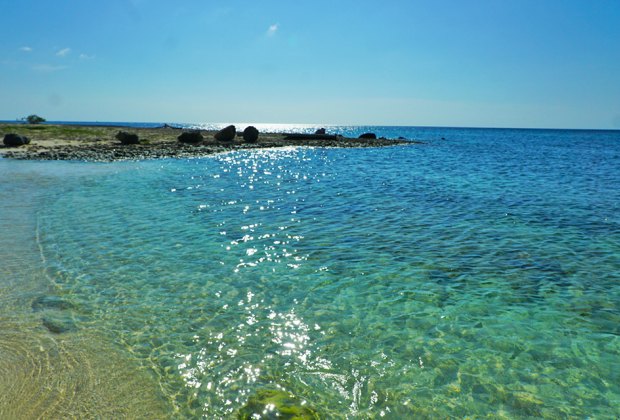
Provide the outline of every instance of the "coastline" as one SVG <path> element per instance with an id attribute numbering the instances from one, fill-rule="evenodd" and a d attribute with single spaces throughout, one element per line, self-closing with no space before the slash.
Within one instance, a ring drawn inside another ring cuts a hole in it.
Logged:
<path id="1" fill-rule="evenodd" d="M 257 142 L 253 143 L 244 142 L 240 131 L 232 142 L 217 141 L 214 136 L 218 131 L 208 130 L 199 130 L 205 140 L 196 144 L 182 143 L 176 139 L 185 130 L 168 126 L 153 128 L 142 128 L 94 125 L 65 125 L 47 124 L 37 125 L 0 123 L 0 136 L 10 133 L 26 136 L 31 140 L 30 144 L 17 147 L 0 146 L 0 157 L 24 160 L 72 160 L 98 162 L 105 162 L 169 158 L 183 158 L 200 157 L 233 150 L 240 150 L 285 147 L 329 147 L 343 148 L 382 147 L 418 143 L 412 140 L 396 139 L 365 139 L 336 136 L 297 136 L 289 137 L 284 133 L 260 133 Z M 140 144 L 124 145 L 114 137 L 120 131 L 138 135 Z"/>

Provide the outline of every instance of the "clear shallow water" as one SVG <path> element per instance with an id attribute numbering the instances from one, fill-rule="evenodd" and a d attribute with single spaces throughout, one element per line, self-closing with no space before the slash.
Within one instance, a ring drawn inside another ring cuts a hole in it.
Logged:
<path id="1" fill-rule="evenodd" d="M 94 331 L 118 343 L 128 358 L 154 372 L 166 402 L 179 416 L 229 417 L 261 389 L 284 389 L 325 417 L 376 417 L 401 418 L 451 416 L 542 417 L 611 417 L 620 415 L 620 174 L 620 136 L 619 132 L 386 128 L 384 135 L 428 140 L 426 145 L 362 150 L 294 149 L 231 153 L 206 159 L 107 164 L 48 163 L 70 175 L 48 192 L 38 214 L 38 235 L 53 293 L 71 304 L 70 315 L 78 331 Z"/>
<path id="2" fill-rule="evenodd" d="M 19 161 L 0 160 L 0 177 L 3 181 L 0 193 L 0 419 L 50 418 L 165 418 L 168 408 L 151 373 L 139 364 L 127 357 L 126 353 L 99 330 L 72 328 L 74 312 L 63 308 L 69 303 L 52 299 L 58 292 L 46 274 L 38 241 L 37 212 L 60 191 L 63 184 L 93 174 L 95 168 L 47 162 L 43 164 Z M 56 335 L 51 329 L 67 326 L 68 331 Z"/>

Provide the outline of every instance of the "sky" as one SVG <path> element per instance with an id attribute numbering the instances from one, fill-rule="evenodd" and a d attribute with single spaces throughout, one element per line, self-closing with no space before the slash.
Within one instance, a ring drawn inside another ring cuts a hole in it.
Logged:
<path id="1" fill-rule="evenodd" d="M 2 34 L 0 38 L 0 120 L 10 120 L 35 113 L 49 120 L 215 123 L 234 122 L 487 127 L 576 128 L 620 129 L 620 0 L 280 0 L 179 0 L 175 1 L 151 0 L 6 0 L 1 7 Z"/>

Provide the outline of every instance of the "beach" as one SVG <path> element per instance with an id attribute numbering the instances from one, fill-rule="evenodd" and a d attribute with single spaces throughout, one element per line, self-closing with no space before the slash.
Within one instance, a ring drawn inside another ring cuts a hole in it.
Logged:
<path id="1" fill-rule="evenodd" d="M 35 160 L 75 160 L 104 162 L 147 159 L 200 157 L 233 150 L 244 150 L 262 148 L 274 148 L 291 146 L 352 148 L 353 147 L 380 147 L 411 143 L 414 141 L 399 139 L 373 139 L 355 138 L 333 135 L 307 135 L 301 136 L 297 133 L 290 138 L 286 133 L 260 133 L 257 141 L 252 143 L 245 142 L 240 131 L 233 141 L 223 142 L 215 139 L 216 130 L 197 130 L 203 135 L 204 140 L 195 144 L 181 143 L 177 137 L 184 132 L 191 131 L 165 125 L 155 128 L 143 128 L 116 126 L 76 125 L 59 125 L 47 124 L 43 125 L 11 124 L 0 124 L 0 137 L 12 133 L 26 136 L 31 140 L 30 144 L 18 147 L 6 147 L 0 144 L 0 155 L 9 158 Z M 140 143 L 123 145 L 115 136 L 120 131 L 138 135 Z"/>

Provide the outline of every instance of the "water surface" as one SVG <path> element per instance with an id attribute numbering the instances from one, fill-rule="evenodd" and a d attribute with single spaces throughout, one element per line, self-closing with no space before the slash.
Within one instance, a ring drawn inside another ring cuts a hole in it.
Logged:
<path id="1" fill-rule="evenodd" d="M 398 135 L 425 140 L 427 144 L 377 149 L 286 149 L 231 153 L 203 159 L 97 164 L 51 162 L 39 164 L 60 180 L 44 190 L 36 209 L 36 234 L 43 262 L 38 264 L 51 286 L 46 293 L 71 304 L 65 311 L 75 330 L 54 335 L 61 338 L 80 333 L 109 344 L 134 365 L 148 372 L 158 388 L 167 411 L 182 417 L 227 417 L 235 414 L 252 396 L 266 389 L 284 390 L 325 417 L 375 417 L 400 418 L 448 416 L 537 417 L 612 417 L 620 414 L 620 191 L 620 136 L 617 132 L 398 128 Z"/>

